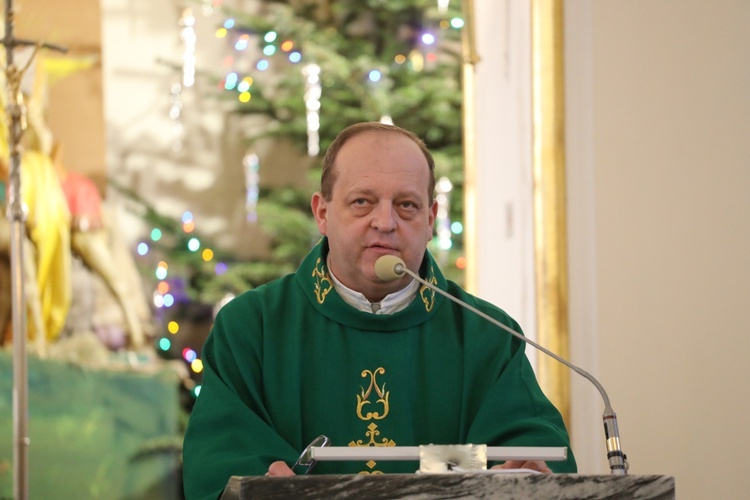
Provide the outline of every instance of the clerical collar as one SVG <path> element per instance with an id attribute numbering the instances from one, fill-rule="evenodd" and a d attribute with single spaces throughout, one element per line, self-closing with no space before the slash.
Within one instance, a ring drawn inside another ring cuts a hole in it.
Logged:
<path id="1" fill-rule="evenodd" d="M 416 280 L 412 280 L 405 288 L 396 292 L 389 294 L 379 302 L 371 302 L 361 293 L 347 287 L 336 278 L 331 269 L 329 260 L 328 263 L 328 272 L 334 285 L 334 289 L 345 302 L 356 309 L 365 312 L 376 314 L 393 314 L 406 308 L 418 293 L 419 284 Z"/>

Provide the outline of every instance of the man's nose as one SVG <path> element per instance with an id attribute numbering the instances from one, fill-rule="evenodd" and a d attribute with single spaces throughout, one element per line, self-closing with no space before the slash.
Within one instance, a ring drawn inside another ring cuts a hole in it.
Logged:
<path id="1" fill-rule="evenodd" d="M 371 226 L 379 231 L 388 232 L 395 230 L 397 226 L 397 214 L 393 206 L 389 203 L 379 203 L 372 212 L 372 217 Z"/>

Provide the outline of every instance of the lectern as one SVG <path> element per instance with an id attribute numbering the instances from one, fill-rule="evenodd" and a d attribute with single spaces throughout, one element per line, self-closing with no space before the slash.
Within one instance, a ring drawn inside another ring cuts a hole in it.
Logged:
<path id="1" fill-rule="evenodd" d="M 381 499 L 413 499 L 426 500 L 450 498 L 521 499 L 675 499 L 674 477 L 654 475 L 588 475 L 566 474 L 517 474 L 477 472 L 470 473 L 366 475 L 312 475 L 281 478 L 259 476 L 231 477 L 220 500 L 320 499 L 348 499 L 352 498 Z"/>
<path id="2" fill-rule="evenodd" d="M 556 461 L 566 459 L 567 448 L 521 447 L 488 447 L 484 445 L 425 445 L 417 447 L 374 448 L 318 447 L 315 440 L 302 454 L 298 463 L 312 465 L 318 460 L 343 460 L 367 457 L 388 460 L 419 459 L 420 468 L 415 474 L 305 475 L 282 478 L 261 476 L 231 477 L 220 500 L 273 499 L 346 499 L 350 498 L 431 500 L 448 498 L 519 499 L 675 499 L 674 477 L 653 475 L 618 475 L 540 474 L 525 469 L 509 470 L 487 470 L 487 459 L 503 461 L 514 459 Z"/>

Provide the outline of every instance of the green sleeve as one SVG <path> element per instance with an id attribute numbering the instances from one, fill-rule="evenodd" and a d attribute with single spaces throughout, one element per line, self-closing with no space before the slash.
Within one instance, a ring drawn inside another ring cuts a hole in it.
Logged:
<path id="1" fill-rule="evenodd" d="M 555 472 L 575 473 L 577 468 L 562 418 L 559 412 L 543 393 L 538 384 L 530 364 L 524 352 L 524 346 L 520 340 L 512 339 L 513 353 L 507 365 L 500 371 L 471 424 L 467 442 L 486 443 L 490 446 L 532 446 L 555 447 L 564 446 L 568 448 L 567 460 L 560 462 L 550 462 L 546 464 Z"/>
<path id="2" fill-rule="evenodd" d="M 261 332 L 262 316 L 258 310 L 252 315 L 242 311 L 253 304 L 238 297 L 221 311 L 202 351 L 204 369 L 202 390 L 193 409 L 184 440 L 183 461 L 185 495 L 187 499 L 217 499 L 232 475 L 263 475 L 273 461 L 283 460 L 292 465 L 299 453 L 278 434 L 265 409 L 262 373 L 262 337 Z"/>

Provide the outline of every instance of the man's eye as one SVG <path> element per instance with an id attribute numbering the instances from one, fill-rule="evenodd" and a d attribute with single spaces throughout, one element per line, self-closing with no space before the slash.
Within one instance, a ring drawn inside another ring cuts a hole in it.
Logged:
<path id="1" fill-rule="evenodd" d="M 361 206 L 365 205 L 368 202 L 364 199 L 357 199 L 353 201 L 353 203 L 354 205 Z"/>

